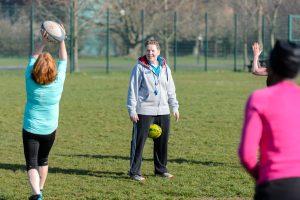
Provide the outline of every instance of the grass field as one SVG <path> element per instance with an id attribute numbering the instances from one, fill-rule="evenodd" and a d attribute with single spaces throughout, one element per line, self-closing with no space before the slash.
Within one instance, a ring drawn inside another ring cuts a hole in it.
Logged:
<path id="1" fill-rule="evenodd" d="M 60 107 L 60 121 L 56 140 L 50 156 L 50 169 L 44 192 L 45 199 L 196 199 L 250 199 L 253 194 L 253 182 L 240 165 L 237 158 L 237 147 L 239 142 L 243 116 L 244 104 L 250 92 L 265 85 L 265 77 L 255 77 L 247 73 L 234 73 L 229 71 L 199 72 L 180 71 L 174 74 L 181 115 L 181 120 L 177 123 L 172 119 L 169 147 L 169 156 L 168 169 L 177 177 L 170 181 L 153 176 L 152 141 L 148 140 L 145 147 L 142 171 L 147 179 L 144 185 L 128 179 L 129 156 L 131 135 L 131 124 L 128 118 L 125 105 L 129 75 L 128 71 L 107 73 L 88 71 L 67 76 Z M 0 199 L 25 199 L 30 195 L 30 191 L 24 167 L 24 160 L 21 136 L 22 120 L 25 98 L 23 71 L 0 71 L 0 109 Z"/>
<path id="2" fill-rule="evenodd" d="M 191 55 L 189 56 L 178 56 L 176 61 L 178 69 L 189 69 L 204 70 L 204 57 L 202 56 L 200 57 L 199 64 L 197 64 L 197 58 Z M 122 69 L 125 71 L 131 69 L 133 64 L 136 62 L 136 59 L 128 56 L 118 57 L 111 56 L 109 58 L 110 70 L 116 70 L 120 71 Z M 106 66 L 106 57 L 79 57 L 78 63 L 80 68 L 84 69 L 89 68 L 96 69 L 105 70 Z M 208 57 L 208 70 L 219 69 L 226 69 L 233 70 L 234 61 L 232 55 L 227 57 Z M 8 69 L 13 68 L 24 68 L 28 58 L 26 57 L 0 57 L 0 69 L 4 67 Z M 242 57 L 238 56 L 237 59 L 237 68 L 240 69 L 243 67 L 243 62 Z M 169 65 L 173 68 L 174 58 L 170 57 L 168 61 Z"/>

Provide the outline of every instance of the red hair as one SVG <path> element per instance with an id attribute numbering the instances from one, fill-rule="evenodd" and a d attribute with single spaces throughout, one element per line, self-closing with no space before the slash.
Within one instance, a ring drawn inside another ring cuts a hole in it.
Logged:
<path id="1" fill-rule="evenodd" d="M 35 82 L 39 84 L 44 85 L 51 83 L 54 81 L 57 75 L 57 70 L 55 61 L 51 55 L 51 54 L 47 52 L 45 53 L 41 53 L 37 59 L 37 60 L 34 65 L 31 74 L 32 78 Z"/>

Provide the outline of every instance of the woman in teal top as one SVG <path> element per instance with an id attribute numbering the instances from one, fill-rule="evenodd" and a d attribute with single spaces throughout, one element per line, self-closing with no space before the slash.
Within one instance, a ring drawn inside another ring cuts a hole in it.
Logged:
<path id="1" fill-rule="evenodd" d="M 42 51 L 48 42 L 46 32 L 42 32 L 43 36 L 42 44 L 36 48 L 35 52 L 30 59 L 25 74 L 27 100 L 25 108 L 23 123 L 23 139 L 24 153 L 26 161 L 26 167 L 29 180 L 33 195 L 28 199 L 42 199 L 42 192 L 48 172 L 48 156 L 55 139 L 56 130 L 58 126 L 59 108 L 59 104 L 63 90 L 63 86 L 66 74 L 67 60 L 67 53 L 64 41 L 59 43 L 59 62 L 56 64 L 50 53 L 44 52 Z"/>

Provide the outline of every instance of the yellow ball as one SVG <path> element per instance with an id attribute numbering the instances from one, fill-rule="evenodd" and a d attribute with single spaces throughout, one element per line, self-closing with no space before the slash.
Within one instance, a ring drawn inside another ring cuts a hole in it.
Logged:
<path id="1" fill-rule="evenodd" d="M 156 124 L 152 124 L 149 129 L 149 133 L 148 137 L 153 138 L 151 139 L 155 139 L 159 137 L 160 137 L 160 136 L 162 132 L 162 131 L 161 127 Z"/>

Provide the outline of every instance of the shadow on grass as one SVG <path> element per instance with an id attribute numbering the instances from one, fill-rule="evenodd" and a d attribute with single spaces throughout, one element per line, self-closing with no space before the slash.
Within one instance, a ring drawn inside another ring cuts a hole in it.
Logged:
<path id="1" fill-rule="evenodd" d="M 128 179 L 128 175 L 127 174 L 123 172 L 105 171 L 93 171 L 82 169 L 67 169 L 55 167 L 49 167 L 49 173 L 58 173 L 74 175 L 79 175 L 90 176 L 108 178 L 127 179 Z M 0 163 L 0 169 L 9 170 L 14 171 L 15 172 L 19 170 L 24 171 L 26 170 L 25 165 L 17 164 Z"/>
<path id="2" fill-rule="evenodd" d="M 239 166 L 227 163 L 211 161 L 190 160 L 183 158 L 177 158 L 175 159 L 168 159 L 168 162 L 172 163 L 183 164 L 196 164 L 206 166 L 225 166 L 229 167 L 238 168 Z M 124 160 L 128 160 L 128 162 L 130 158 L 125 156 L 111 155 L 100 155 L 82 154 L 73 154 L 75 155 L 69 154 L 71 155 L 60 155 L 58 156 L 76 157 L 92 158 L 101 159 L 111 159 Z M 153 159 L 149 158 L 143 158 L 143 161 L 153 161 Z"/>

